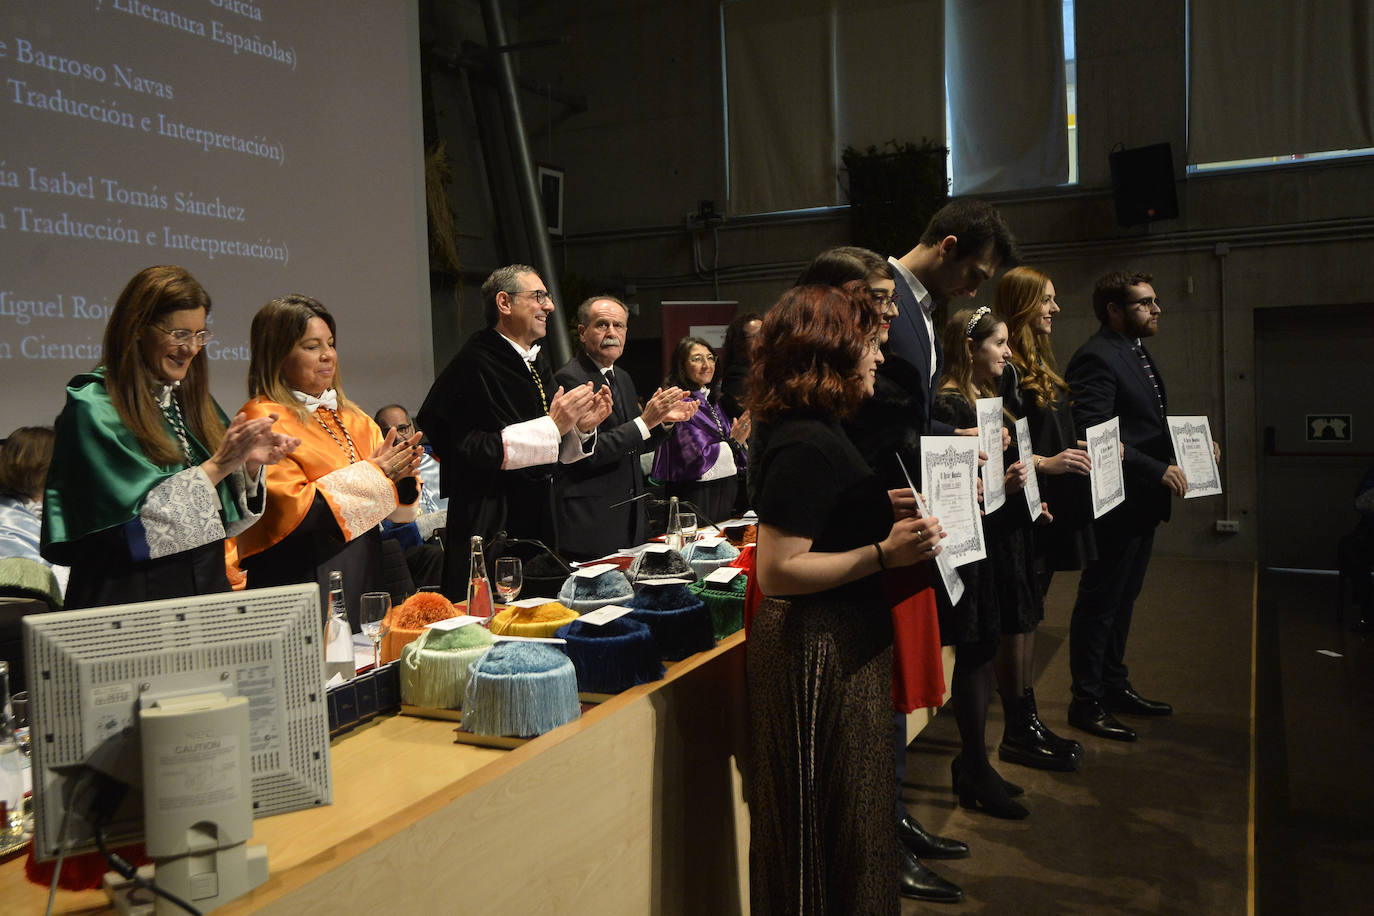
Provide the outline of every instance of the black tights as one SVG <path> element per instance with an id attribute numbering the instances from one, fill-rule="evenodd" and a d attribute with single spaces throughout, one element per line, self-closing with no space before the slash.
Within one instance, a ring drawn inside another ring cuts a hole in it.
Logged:
<path id="1" fill-rule="evenodd" d="M 988 707 L 994 688 L 995 681 L 993 660 L 997 653 L 997 641 L 983 642 L 957 645 L 955 666 L 952 679 L 952 695 L 956 720 L 962 744 L 962 764 L 966 772 L 976 775 L 989 769 L 984 734 Z"/>

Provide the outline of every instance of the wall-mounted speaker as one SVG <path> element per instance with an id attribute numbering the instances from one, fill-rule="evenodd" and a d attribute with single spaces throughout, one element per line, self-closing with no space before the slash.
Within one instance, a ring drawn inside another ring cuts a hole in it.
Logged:
<path id="1" fill-rule="evenodd" d="M 1109 157 L 1118 225 L 1128 226 L 1178 217 L 1178 205 L 1170 143 L 1160 143 L 1128 150 L 1122 149 L 1111 152 Z"/>

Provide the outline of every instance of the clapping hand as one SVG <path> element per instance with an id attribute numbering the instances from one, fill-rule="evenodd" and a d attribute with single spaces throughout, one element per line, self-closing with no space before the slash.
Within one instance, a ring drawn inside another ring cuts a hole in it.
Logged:
<path id="1" fill-rule="evenodd" d="M 423 453 L 419 443 L 422 434 L 418 432 L 409 438 L 399 437 L 394 427 L 388 433 L 384 441 L 377 446 L 368 459 L 378 467 L 388 478 L 394 482 L 413 475 L 417 472 Z"/>
<path id="2" fill-rule="evenodd" d="M 701 403 L 696 400 L 686 397 L 686 392 L 679 387 L 658 388 L 646 403 L 641 413 L 641 419 L 650 429 L 662 423 L 673 423 L 682 422 L 694 415 Z"/>
<path id="3" fill-rule="evenodd" d="M 611 414 L 613 407 L 613 397 L 609 387 L 603 386 L 596 390 L 593 396 L 584 407 L 580 415 L 575 422 L 576 427 L 582 434 L 588 434 L 596 430 L 603 421 Z"/>

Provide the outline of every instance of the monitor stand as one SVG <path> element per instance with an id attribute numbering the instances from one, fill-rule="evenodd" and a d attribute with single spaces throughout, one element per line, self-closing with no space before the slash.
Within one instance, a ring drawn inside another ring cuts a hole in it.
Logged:
<path id="1" fill-rule="evenodd" d="M 252 833 L 252 806 L 248 698 L 213 692 L 150 700 L 140 712 L 145 811 L 145 846 L 155 866 L 140 869 L 139 874 L 206 913 L 262 884 L 267 879 L 266 847 L 246 845 Z M 105 876 L 104 887 L 120 914 L 182 914 L 182 909 L 112 872 Z"/>

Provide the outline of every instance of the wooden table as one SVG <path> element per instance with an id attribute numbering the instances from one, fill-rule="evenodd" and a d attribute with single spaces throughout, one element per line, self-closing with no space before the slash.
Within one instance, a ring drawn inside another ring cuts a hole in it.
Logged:
<path id="1" fill-rule="evenodd" d="M 383 717 L 333 741 L 334 805 L 256 821 L 253 842 L 267 845 L 270 874 L 267 883 L 216 913 L 312 914 L 385 913 L 731 914 L 746 911 L 748 823 L 737 762 L 746 742 L 742 633 L 671 667 L 664 680 L 631 689 L 590 710 L 579 719 L 508 752 L 454 743 L 454 723 L 398 716 Z M 22 857 L 0 865 L 0 913 L 42 913 L 48 891 L 24 881 Z M 60 892 L 53 912 L 65 914 L 107 912 L 101 892 Z"/>

